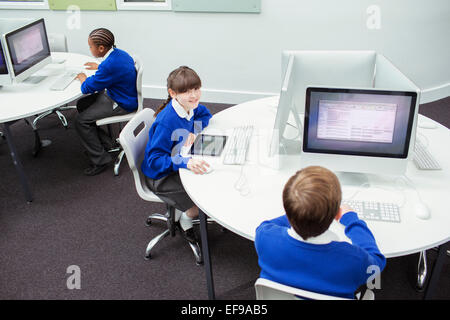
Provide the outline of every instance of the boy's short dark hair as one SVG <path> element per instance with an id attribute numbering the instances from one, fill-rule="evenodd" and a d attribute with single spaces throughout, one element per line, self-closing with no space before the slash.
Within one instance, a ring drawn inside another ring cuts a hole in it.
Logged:
<path id="1" fill-rule="evenodd" d="M 334 173 L 327 169 L 319 166 L 310 166 L 299 171 L 289 179 L 284 188 L 283 193 L 283 202 L 287 217 L 294 230 L 305 240 L 311 237 L 318 236 L 327 230 L 338 212 L 340 207 L 342 194 L 340 184 L 338 179 Z"/>

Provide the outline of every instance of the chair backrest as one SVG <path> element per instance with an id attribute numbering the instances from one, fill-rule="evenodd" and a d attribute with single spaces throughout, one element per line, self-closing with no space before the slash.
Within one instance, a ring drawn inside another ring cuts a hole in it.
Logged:
<path id="1" fill-rule="evenodd" d="M 124 151 L 130 168 L 134 178 L 136 189 L 140 197 L 148 201 L 162 202 L 147 186 L 145 182 L 145 178 L 140 169 L 140 166 L 144 156 L 144 152 L 149 138 L 149 130 L 154 121 L 154 110 L 146 108 L 136 114 L 125 126 L 120 133 L 119 138 L 120 143 Z"/>
<path id="2" fill-rule="evenodd" d="M 140 58 L 136 56 L 133 57 L 133 58 L 135 62 L 135 66 L 137 74 L 136 81 L 136 86 L 138 97 L 138 107 L 136 112 L 142 111 L 143 107 L 143 96 L 142 91 L 143 73 L 144 69 L 143 64 Z"/>
<path id="3" fill-rule="evenodd" d="M 316 293 L 300 289 L 285 285 L 267 279 L 259 278 L 255 281 L 256 299 L 259 300 L 351 300 L 349 299 Z"/>
<path id="4" fill-rule="evenodd" d="M 50 51 L 55 52 L 68 52 L 67 37 L 63 34 L 54 33 L 50 33 L 48 34 L 48 38 L 50 49 Z"/>

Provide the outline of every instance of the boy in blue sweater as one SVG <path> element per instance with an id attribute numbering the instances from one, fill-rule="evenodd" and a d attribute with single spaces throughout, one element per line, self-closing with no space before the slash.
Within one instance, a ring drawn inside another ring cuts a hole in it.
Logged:
<path id="1" fill-rule="evenodd" d="M 378 267 L 380 271 L 384 269 L 386 260 L 379 250 L 372 234 L 364 221 L 360 220 L 357 215 L 349 206 L 341 205 L 341 186 L 335 174 L 323 167 L 313 166 L 302 169 L 289 179 L 283 190 L 283 205 L 287 214 L 269 221 L 264 221 L 256 230 L 255 245 L 261 270 L 260 277 L 290 286 L 318 293 L 348 298 L 354 298 L 355 291 L 364 284 L 372 273 L 368 271 L 368 267 L 373 266 Z M 345 234 L 353 243 L 341 242 L 336 235 L 328 229 L 334 218 L 345 227 Z"/>
<path id="2" fill-rule="evenodd" d="M 198 209 L 187 194 L 180 180 L 179 169 L 188 169 L 197 174 L 204 174 L 209 166 L 204 160 L 183 156 L 181 150 L 182 146 L 190 146 L 194 142 L 196 134 L 200 133 L 208 124 L 212 115 L 206 107 L 199 104 L 201 93 L 201 80 L 195 71 L 183 65 L 171 72 L 167 80 L 168 98 L 155 113 L 156 118 L 149 131 L 149 140 L 146 147 L 144 159 L 141 166 L 141 170 L 146 177 L 146 184 L 154 193 L 164 201 L 177 209 L 175 218 L 178 227 L 187 240 L 198 246 L 198 238 L 193 229 L 192 219 L 198 216 Z"/>
<path id="3" fill-rule="evenodd" d="M 100 28 L 90 32 L 88 42 L 92 56 L 104 59 L 100 64 L 91 62 L 84 64 L 91 70 L 97 70 L 94 76 L 88 77 L 82 72 L 77 77 L 81 83 L 81 90 L 83 94 L 91 94 L 77 101 L 77 107 L 79 114 L 75 122 L 76 129 L 91 161 L 91 165 L 83 172 L 87 175 L 95 175 L 103 171 L 112 159 L 108 151 L 114 146 L 111 138 L 104 130 L 96 126 L 96 121 L 103 118 L 124 114 L 135 111 L 138 105 L 136 83 L 136 71 L 133 58 L 126 52 L 115 47 L 114 42 L 114 36 L 108 29 Z"/>

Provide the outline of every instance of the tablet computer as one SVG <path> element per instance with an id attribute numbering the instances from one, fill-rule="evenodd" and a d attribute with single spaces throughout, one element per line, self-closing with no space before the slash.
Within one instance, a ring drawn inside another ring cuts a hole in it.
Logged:
<path id="1" fill-rule="evenodd" d="M 194 155 L 213 156 L 220 156 L 223 150 L 226 143 L 227 136 L 201 134 L 200 134 L 199 134 L 190 150 L 190 154 Z"/>

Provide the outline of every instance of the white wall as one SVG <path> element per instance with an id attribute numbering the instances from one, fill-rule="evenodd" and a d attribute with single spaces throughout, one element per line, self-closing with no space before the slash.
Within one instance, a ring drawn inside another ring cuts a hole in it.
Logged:
<path id="1" fill-rule="evenodd" d="M 166 98 L 165 80 L 170 71 L 180 65 L 189 65 L 199 73 L 203 82 L 203 101 L 231 103 L 236 103 L 277 93 L 280 85 L 280 72 L 281 50 L 286 49 L 371 49 L 383 54 L 420 87 L 424 90 L 422 103 L 450 96 L 450 0 L 262 0 L 261 14 L 181 13 L 166 11 L 82 12 L 80 29 L 69 30 L 66 23 L 71 13 L 42 10 L 0 10 L 0 17 L 45 17 L 48 32 L 63 32 L 68 35 L 69 49 L 74 52 L 89 54 L 87 39 L 89 32 L 96 27 L 107 27 L 115 34 L 118 47 L 140 55 L 145 62 L 144 87 L 144 96 L 154 98 Z M 381 11 L 381 29 L 369 29 L 366 24 L 371 17 L 366 11 L 370 5 L 378 5 Z"/>

